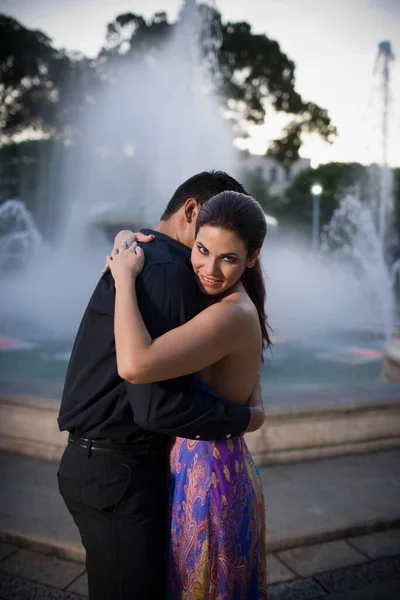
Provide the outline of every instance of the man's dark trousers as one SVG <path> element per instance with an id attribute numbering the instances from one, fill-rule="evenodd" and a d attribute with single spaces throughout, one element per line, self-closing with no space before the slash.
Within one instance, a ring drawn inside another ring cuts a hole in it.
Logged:
<path id="1" fill-rule="evenodd" d="M 165 584 L 166 484 L 166 449 L 143 449 L 143 455 L 133 456 L 104 453 L 100 450 L 92 450 L 77 448 L 69 444 L 64 453 L 59 467 L 58 478 L 60 492 L 79 530 L 87 555 L 87 568 L 90 600 L 165 600 Z"/>

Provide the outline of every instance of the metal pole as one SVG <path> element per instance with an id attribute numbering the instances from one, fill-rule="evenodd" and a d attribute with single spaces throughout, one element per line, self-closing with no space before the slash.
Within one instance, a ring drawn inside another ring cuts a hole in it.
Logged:
<path id="1" fill-rule="evenodd" d="M 312 223 L 312 248 L 313 252 L 318 252 L 320 243 L 319 237 L 320 225 L 320 194 L 313 194 L 313 200 Z"/>
<path id="2" fill-rule="evenodd" d="M 380 57 L 383 63 L 381 72 L 382 80 L 382 160 L 380 182 L 380 194 L 378 216 L 378 230 L 381 241 L 384 242 L 386 223 L 387 197 L 389 193 L 388 176 L 388 114 L 390 102 L 390 64 L 394 59 L 390 42 L 384 41 L 379 43 L 378 62 Z"/>

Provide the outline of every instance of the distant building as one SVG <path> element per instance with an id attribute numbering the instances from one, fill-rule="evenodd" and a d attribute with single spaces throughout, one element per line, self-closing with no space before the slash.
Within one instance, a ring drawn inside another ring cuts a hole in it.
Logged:
<path id="1" fill-rule="evenodd" d="M 289 169 L 285 170 L 283 166 L 270 157 L 265 155 L 258 155 L 252 154 L 247 151 L 240 151 L 240 156 L 241 166 L 247 170 L 255 172 L 268 183 L 271 195 L 276 196 L 280 195 L 292 182 L 295 177 L 301 172 L 309 169 L 311 165 L 311 159 L 301 158 L 291 165 Z"/>

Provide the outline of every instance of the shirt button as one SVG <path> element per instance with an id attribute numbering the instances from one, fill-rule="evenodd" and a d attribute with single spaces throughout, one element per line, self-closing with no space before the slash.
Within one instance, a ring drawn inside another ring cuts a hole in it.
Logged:
<path id="1" fill-rule="evenodd" d="M 196 435 L 196 439 L 200 439 L 200 435 Z"/>
<path id="2" fill-rule="evenodd" d="M 227 434 L 226 437 L 226 439 L 228 439 L 232 437 L 231 434 Z"/>

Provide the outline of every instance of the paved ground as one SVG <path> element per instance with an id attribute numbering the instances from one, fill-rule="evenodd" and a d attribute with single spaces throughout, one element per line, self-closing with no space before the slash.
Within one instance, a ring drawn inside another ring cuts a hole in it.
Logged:
<path id="1" fill-rule="evenodd" d="M 344 542 L 332 542 L 311 547 L 298 548 L 294 554 L 269 555 L 269 600 L 398 600 L 400 596 L 400 555 L 390 556 L 395 550 L 399 553 L 400 531 L 395 532 L 385 532 L 380 540 L 380 546 L 387 554 L 386 558 L 373 559 L 355 549 L 357 544 L 366 549 L 378 547 L 372 535 L 356 540 L 354 547 Z M 13 545 L 0 543 L 0 600 L 83 600 L 87 598 L 87 580 L 84 565 L 66 561 L 29 550 L 19 548 Z M 328 557 L 332 551 L 338 561 L 339 555 L 344 565 L 332 571 L 325 571 L 324 564 L 329 564 Z M 304 575 L 311 570 L 310 565 L 318 570 L 312 575 Z M 329 544 L 343 545 L 334 547 Z M 319 560 L 321 554 L 324 558 Z"/>
<path id="2" fill-rule="evenodd" d="M 261 470 L 267 506 L 270 600 L 306 600 L 328 598 L 332 600 L 399 600 L 400 594 L 400 450 L 302 463 L 269 467 Z M 87 592 L 83 561 L 84 555 L 76 529 L 59 496 L 56 486 L 57 464 L 24 456 L 0 452 L 0 576 L 0 600 L 39 600 L 43 598 L 62 600 L 76 600 Z"/>
<path id="3" fill-rule="evenodd" d="M 261 469 L 267 508 L 268 548 L 270 552 L 308 543 L 343 538 L 390 526 L 400 526 L 400 450 L 389 451 L 302 463 L 273 466 Z M 72 519 L 67 512 L 57 489 L 56 478 L 57 464 L 21 455 L 0 452 L 0 481 L 5 482 L 0 487 L 0 532 L 32 539 L 63 550 L 62 557 L 75 559 L 82 552 L 79 537 Z M 4 541 L 16 538 L 2 536 Z"/>

